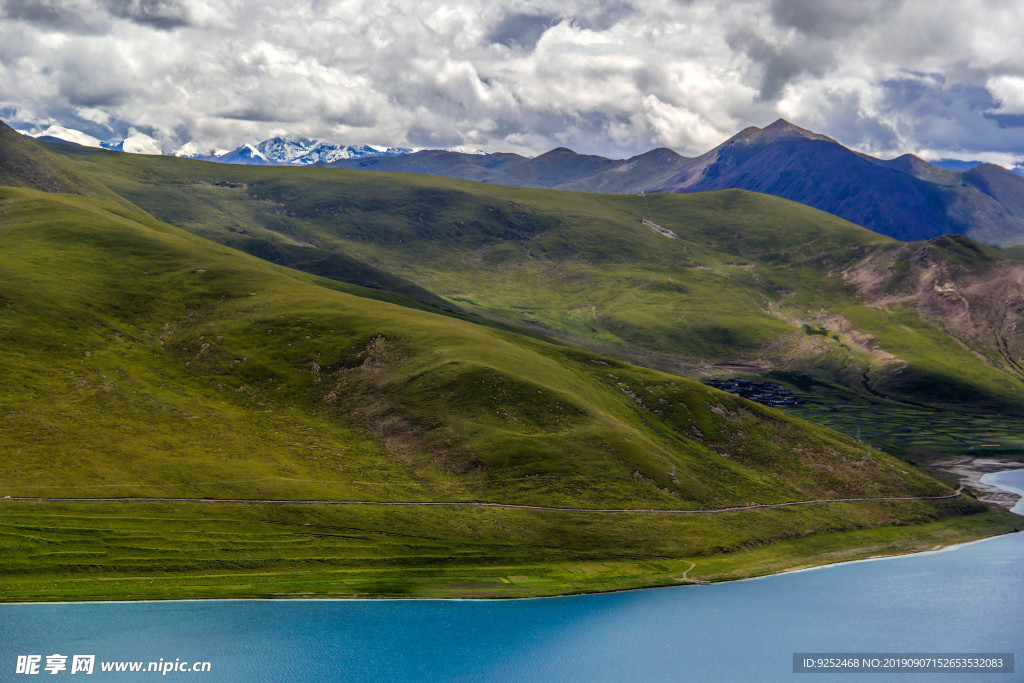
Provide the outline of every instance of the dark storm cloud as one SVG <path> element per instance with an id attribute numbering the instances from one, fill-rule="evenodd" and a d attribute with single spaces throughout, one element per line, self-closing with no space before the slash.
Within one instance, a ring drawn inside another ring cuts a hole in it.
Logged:
<path id="1" fill-rule="evenodd" d="M 890 123 L 875 116 L 866 115 L 860 93 L 856 92 L 848 93 L 831 92 L 827 95 L 828 126 L 833 131 L 842 131 L 841 140 L 845 145 L 857 148 L 864 147 L 873 147 L 885 150 L 895 150 L 900 148 L 900 139 L 898 133 Z"/>
<path id="2" fill-rule="evenodd" d="M 80 80 L 72 76 L 60 80 L 60 92 L 69 104 L 84 107 L 109 107 L 124 102 L 128 93 L 120 84 L 108 82 L 100 83 Z"/>
<path id="3" fill-rule="evenodd" d="M 759 95 L 762 100 L 772 100 L 777 98 L 789 81 L 812 67 L 822 68 L 826 65 L 814 60 L 799 47 L 774 44 L 761 35 L 743 30 L 731 37 L 730 43 L 735 49 L 744 53 L 763 69 L 759 89 Z"/>
<path id="4" fill-rule="evenodd" d="M 63 7 L 58 2 L 49 2 L 45 0 L 6 0 L 1 6 L 4 18 L 31 22 L 54 26 L 62 26 L 71 18 Z"/>
<path id="5" fill-rule="evenodd" d="M 878 105 L 881 113 L 901 122 L 903 126 L 913 128 L 914 134 L 927 138 L 933 146 L 954 150 L 990 149 L 998 143 L 1009 153 L 1024 154 L 1024 129 L 1019 124 L 1024 122 L 1024 117 L 1015 114 L 1003 115 L 996 113 L 998 102 L 990 91 L 984 87 L 951 82 L 941 74 L 926 74 L 908 73 L 902 77 L 881 82 L 882 97 Z M 1016 129 L 1009 134 L 1009 129 Z"/>
<path id="6" fill-rule="evenodd" d="M 1002 129 L 1024 129 L 1024 114 L 997 114 L 986 112 L 985 117 L 995 122 Z"/>
<path id="7" fill-rule="evenodd" d="M 498 22 L 489 30 L 486 39 L 490 43 L 532 50 L 546 30 L 562 21 L 566 21 L 586 29 L 599 32 L 608 30 L 626 18 L 639 12 L 630 2 L 610 2 L 599 4 L 595 7 L 578 7 L 566 6 L 567 11 L 547 13 L 539 12 L 510 12 L 503 14 Z"/>
<path id="8" fill-rule="evenodd" d="M 168 30 L 193 24 L 188 4 L 180 0 L 3 0 L 0 4 L 0 16 L 8 19 L 79 34 L 90 34 L 110 29 L 111 19 L 120 19 L 161 30 Z"/>
<path id="9" fill-rule="evenodd" d="M 806 35 L 827 38 L 842 36 L 863 25 L 879 22 L 899 9 L 904 0 L 814 0 L 810 3 L 806 0 L 770 0 L 769 9 L 771 17 L 778 26 L 794 28 Z"/>
<path id="10" fill-rule="evenodd" d="M 600 4 L 590 12 L 582 12 L 571 16 L 574 22 L 585 28 L 596 31 L 606 31 L 625 19 L 640 12 L 632 3 L 626 2 L 619 3 L 609 2 Z"/>
<path id="11" fill-rule="evenodd" d="M 462 141 L 458 131 L 452 130 L 427 128 L 418 124 L 414 124 L 409 128 L 408 137 L 409 143 L 415 147 L 428 148 L 446 148 L 458 146 Z"/>
<path id="12" fill-rule="evenodd" d="M 105 49 L 102 43 L 90 38 L 76 37 L 71 39 L 58 49 L 53 57 L 53 73 L 58 91 L 66 104 L 83 107 L 110 107 L 123 102 L 132 94 L 135 67 L 127 63 L 119 52 Z"/>
<path id="13" fill-rule="evenodd" d="M 859 28 L 877 22 L 897 9 L 901 2 L 893 0 L 817 0 L 809 3 L 803 0 L 770 0 L 767 10 L 774 26 L 754 24 L 741 26 L 728 36 L 728 43 L 733 49 L 745 55 L 762 70 L 758 96 L 763 100 L 772 101 L 779 97 L 787 85 L 800 76 L 807 75 L 822 77 L 844 58 L 843 52 L 835 47 L 853 36 Z"/>
<path id="14" fill-rule="evenodd" d="M 554 15 L 521 13 L 511 13 L 503 16 L 487 35 L 487 40 L 492 43 L 504 45 L 508 47 L 520 47 L 531 51 L 545 31 L 558 22 L 558 17 Z"/>
<path id="15" fill-rule="evenodd" d="M 113 16 L 162 30 L 168 30 L 190 24 L 189 17 L 186 7 L 180 2 L 173 0 L 109 0 L 105 3 Z"/>
<path id="16" fill-rule="evenodd" d="M 980 86 L 951 83 L 941 74 L 924 74 L 909 72 L 905 77 L 881 81 L 881 85 L 885 106 L 889 111 L 897 111 L 909 114 L 916 118 L 937 114 L 947 116 L 953 113 L 981 113 L 994 109 L 998 104 L 992 94 L 985 88 Z"/>
<path id="17" fill-rule="evenodd" d="M 19 21 L 51 28 L 76 32 L 90 29 L 95 22 L 94 13 L 88 4 L 80 2 L 70 2 L 66 0 L 3 0 L 0 4 L 0 14 L 4 19 Z"/>

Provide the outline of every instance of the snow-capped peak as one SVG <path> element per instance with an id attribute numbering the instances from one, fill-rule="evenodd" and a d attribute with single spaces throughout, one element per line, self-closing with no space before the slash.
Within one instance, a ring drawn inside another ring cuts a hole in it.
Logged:
<path id="1" fill-rule="evenodd" d="M 360 157 L 386 155 L 392 156 L 408 153 L 409 149 L 363 145 L 341 145 L 325 141 L 294 135 L 272 137 L 255 145 L 270 163 L 282 165 L 305 165 L 324 164 L 339 160 Z"/>
<path id="2" fill-rule="evenodd" d="M 316 145 L 318 141 L 298 136 L 279 136 L 259 142 L 256 147 L 267 159 L 276 163 L 291 163 L 296 159 L 305 155 Z"/>
<path id="3" fill-rule="evenodd" d="M 254 144 L 245 144 L 233 149 L 216 148 L 212 145 L 202 146 L 193 140 L 167 153 L 179 157 L 233 164 L 290 165 L 302 166 L 326 165 L 339 160 L 377 156 L 397 156 L 412 153 L 414 149 L 376 145 L 344 145 L 294 134 L 287 134 L 273 137 Z M 164 153 L 160 142 L 149 135 L 130 127 L 128 137 L 101 140 L 80 131 L 54 124 L 43 130 L 41 124 L 33 131 L 21 131 L 28 136 L 53 138 L 81 145 L 136 154 L 160 155 Z M 458 149 L 470 153 L 485 153 L 480 150 L 470 150 Z"/>
<path id="4" fill-rule="evenodd" d="M 267 165 L 272 163 L 267 157 L 251 144 L 245 144 L 235 149 L 229 151 L 219 150 L 211 156 L 197 157 L 204 160 L 232 164 Z"/>
<path id="5" fill-rule="evenodd" d="M 173 156 L 190 158 L 218 156 L 229 152 L 229 150 L 202 149 L 195 141 L 189 141 L 173 152 Z"/>
<path id="6" fill-rule="evenodd" d="M 270 161 L 270 159 L 256 147 L 250 144 L 246 144 L 242 146 L 242 150 L 248 153 L 252 157 L 266 161 Z"/>
<path id="7" fill-rule="evenodd" d="M 38 138 L 44 137 L 58 139 L 67 142 L 89 147 L 101 148 L 101 143 L 99 139 L 80 131 L 57 125 L 51 125 L 41 132 L 31 133 L 31 137 Z"/>
<path id="8" fill-rule="evenodd" d="M 158 155 L 162 154 L 162 148 L 159 142 L 150 136 L 143 133 L 138 132 L 124 139 L 120 146 L 121 150 L 128 153 Z"/>

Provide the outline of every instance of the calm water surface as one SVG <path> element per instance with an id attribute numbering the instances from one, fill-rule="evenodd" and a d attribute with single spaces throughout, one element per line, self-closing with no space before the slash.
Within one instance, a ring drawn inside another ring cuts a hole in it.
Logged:
<path id="1" fill-rule="evenodd" d="M 639 680 L 738 681 L 853 681 L 857 680 L 1024 681 L 1024 535 L 1020 533 L 921 555 L 847 564 L 734 583 L 646 590 L 606 595 L 518 601 L 201 601 L 43 605 L 0 605 L 0 680 L 110 680 L 102 675 L 15 676 L 17 654 L 95 654 L 98 660 L 210 660 L 212 674 L 168 673 L 164 680 L 251 681 L 338 680 L 634 681 Z M 1016 674 L 940 675 L 828 675 L 791 673 L 793 652 L 1015 652 Z M 991 475 L 985 480 L 1024 493 L 1024 470 Z M 155 680 L 160 675 L 122 673 L 119 680 Z"/>

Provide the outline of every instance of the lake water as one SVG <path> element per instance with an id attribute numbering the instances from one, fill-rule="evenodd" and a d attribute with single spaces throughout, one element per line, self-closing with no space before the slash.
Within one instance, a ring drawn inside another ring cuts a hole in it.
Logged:
<path id="1" fill-rule="evenodd" d="M 964 681 L 1024 681 L 1024 532 L 915 556 L 858 562 L 746 581 L 565 598 L 507 601 L 213 601 L 0 605 L 0 680 L 154 680 L 159 674 L 100 674 L 102 660 L 210 661 L 210 674 L 170 672 L 164 680 L 253 681 L 349 680 L 604 681 L 669 680 L 706 681 Z M 793 674 L 794 652 L 895 653 L 1016 653 L 1015 674 L 935 675 Z M 17 655 L 52 654 L 96 654 L 96 674 L 69 676 L 70 667 L 59 675 L 15 676 Z M 988 475 L 987 481 L 1024 493 L 1024 470 Z"/>

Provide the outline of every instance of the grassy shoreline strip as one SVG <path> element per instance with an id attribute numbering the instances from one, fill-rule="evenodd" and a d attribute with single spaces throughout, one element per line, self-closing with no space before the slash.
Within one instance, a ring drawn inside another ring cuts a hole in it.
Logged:
<path id="1" fill-rule="evenodd" d="M 850 503 L 831 510 L 792 509 L 736 512 L 711 518 L 574 516 L 557 522 L 531 511 L 490 509 L 441 513 L 405 509 L 209 508 L 197 515 L 169 503 L 141 514 L 127 504 L 100 516 L 71 503 L 58 510 L 23 510 L 0 519 L 0 543 L 7 552 L 0 562 L 0 602 L 217 598 L 418 598 L 526 598 L 734 580 L 835 563 L 929 550 L 1010 532 L 1023 526 L 1019 516 L 993 511 L 964 513 L 933 520 L 923 504 L 887 504 L 885 525 L 859 529 L 858 524 L 878 524 L 879 516 Z M 959 509 L 965 503 L 954 500 L 938 503 Z M 778 527 L 789 526 L 791 536 L 779 536 Z M 605 547 L 594 547 L 594 538 L 603 538 Z"/>
<path id="2" fill-rule="evenodd" d="M 140 497 L 112 498 L 15 497 L 5 497 L 2 502 L 118 502 L 137 503 L 158 502 L 216 504 L 315 505 L 426 506 L 482 507 L 561 512 L 596 513 L 679 514 L 712 514 L 803 505 L 846 503 L 943 500 L 962 496 L 962 486 L 952 493 L 929 496 L 904 496 L 822 499 L 704 509 L 612 508 L 571 508 L 478 501 L 391 501 L 238 499 Z"/>

